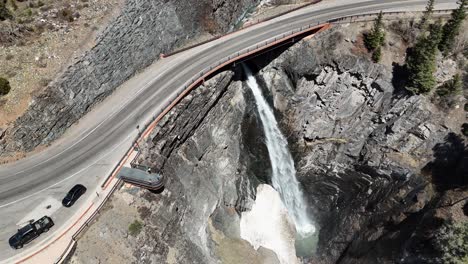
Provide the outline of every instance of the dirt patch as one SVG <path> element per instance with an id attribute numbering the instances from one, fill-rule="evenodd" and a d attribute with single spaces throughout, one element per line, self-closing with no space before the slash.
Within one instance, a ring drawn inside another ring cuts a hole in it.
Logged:
<path id="1" fill-rule="evenodd" d="M 208 228 L 212 239 L 215 244 L 217 254 L 221 260 L 222 263 L 230 264 L 241 263 L 279 263 L 276 254 L 272 251 L 261 247 L 256 251 L 246 240 L 227 237 L 220 231 L 215 228 L 212 223 L 212 219 L 209 219 L 208 224 Z"/>
<path id="2" fill-rule="evenodd" d="M 98 263 L 105 260 L 105 263 L 130 263 L 134 260 L 132 246 L 135 242 L 135 238 L 132 239 L 129 233 L 129 226 L 134 222 L 139 220 L 138 210 L 127 203 L 129 202 L 125 188 L 114 194 L 111 200 L 107 202 L 105 206 L 101 211 L 98 218 L 80 238 L 74 254 L 68 262 L 72 264 L 85 263 Z"/>
<path id="3" fill-rule="evenodd" d="M 297 0 L 299 1 L 264 1 L 264 3 L 260 4 L 257 8 L 247 20 L 244 25 L 251 23 L 255 23 L 263 20 L 289 11 L 305 5 L 306 4 L 312 2 L 311 0 Z M 288 2 L 286 3 L 280 3 L 282 2 Z M 294 2 L 290 4 L 289 2 Z"/>
<path id="4" fill-rule="evenodd" d="M 4 127 L 8 123 L 13 121 L 26 110 L 34 94 L 41 91 L 65 69 L 67 65 L 73 64 L 82 53 L 94 46 L 94 40 L 96 36 L 119 11 L 125 0 L 105 0 L 99 1 L 77 0 L 43 0 L 39 1 L 9 1 L 8 7 L 15 18 L 0 22 L 0 60 L 7 63 L 0 63 L 0 76 L 6 77 L 10 82 L 12 88 L 9 94 L 1 98 L 0 105 L 0 127 Z M 11 6 L 15 3 L 16 7 Z"/>

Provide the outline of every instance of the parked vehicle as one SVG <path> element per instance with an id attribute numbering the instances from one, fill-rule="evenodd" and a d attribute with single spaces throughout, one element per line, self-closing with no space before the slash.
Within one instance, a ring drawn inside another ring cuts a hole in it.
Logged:
<path id="1" fill-rule="evenodd" d="M 19 249 L 23 247 L 23 245 L 28 243 L 37 237 L 41 234 L 48 231 L 54 224 L 51 218 L 47 216 L 43 216 L 42 218 L 19 229 L 17 233 L 9 239 L 9 245 L 15 249 Z"/>
<path id="2" fill-rule="evenodd" d="M 85 193 L 87 189 L 83 185 L 79 184 L 77 184 L 69 191 L 62 201 L 62 205 L 66 207 L 70 207 Z"/>

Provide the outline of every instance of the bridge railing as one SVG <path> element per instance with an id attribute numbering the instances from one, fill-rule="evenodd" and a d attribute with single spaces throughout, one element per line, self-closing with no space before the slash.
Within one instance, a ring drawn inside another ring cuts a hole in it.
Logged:
<path id="1" fill-rule="evenodd" d="M 376 13 L 372 13 L 357 15 L 353 15 L 332 19 L 328 21 L 328 22 L 332 24 L 340 24 L 355 23 L 371 21 L 375 19 L 379 14 L 379 12 L 374 12 Z M 396 16 L 406 14 L 410 12 L 415 13 L 422 13 L 425 11 L 389 11 L 387 12 L 382 12 L 384 21 L 385 20 L 394 20 L 395 18 L 391 16 Z M 450 14 L 452 11 L 452 9 L 441 9 L 439 10 L 435 10 L 434 9 L 433 14 L 442 16 Z M 408 19 L 414 19 L 414 15 L 413 17 L 408 17 Z M 399 20 L 402 17 L 398 17 Z"/>
<path id="2" fill-rule="evenodd" d="M 245 23 L 242 27 L 237 30 L 230 32 L 227 34 L 216 36 L 204 41 L 185 47 L 165 54 L 160 54 L 163 56 L 161 57 L 166 57 L 174 55 L 182 52 L 202 45 L 216 40 L 221 38 L 235 33 L 261 23 L 272 20 L 278 17 L 285 15 L 312 5 L 314 5 L 322 1 L 323 0 L 312 0 L 312 1 L 287 10 L 278 14 L 268 17 L 262 19 L 258 19 Z"/>
<path id="3" fill-rule="evenodd" d="M 276 36 L 251 46 L 245 48 L 237 52 L 228 55 L 217 62 L 213 65 L 208 66 L 204 69 L 196 74 L 184 83 L 179 90 L 179 92 L 164 105 L 157 115 L 154 115 L 151 121 L 143 126 L 148 128 L 142 133 L 140 134 L 139 138 L 135 141 L 134 146 L 138 146 L 140 142 L 143 143 L 143 139 L 147 137 L 148 131 L 154 129 L 156 123 L 168 112 L 190 91 L 195 87 L 202 83 L 207 76 L 226 66 L 259 51 L 263 50 L 292 38 L 298 35 L 301 35 L 308 32 L 308 31 L 319 30 L 327 25 L 328 23 L 321 24 L 319 21 L 312 24 L 307 25 Z M 131 166 L 135 166 L 140 155 L 140 148 L 137 154 L 131 162 Z"/>

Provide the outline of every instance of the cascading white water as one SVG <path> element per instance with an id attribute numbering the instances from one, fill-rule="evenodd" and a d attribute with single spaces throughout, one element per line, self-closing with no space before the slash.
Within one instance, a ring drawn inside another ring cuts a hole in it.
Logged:
<path id="1" fill-rule="evenodd" d="M 296 172 L 293 160 L 288 148 L 288 144 L 286 139 L 281 132 L 278 125 L 272 110 L 263 96 L 261 91 L 255 78 L 247 67 L 243 65 L 247 78 L 247 84 L 250 88 L 254 96 L 259 114 L 262 122 L 272 168 L 272 185 L 279 194 L 284 204 L 293 220 L 299 235 L 303 238 L 308 237 L 315 232 L 315 227 L 307 215 L 306 208 L 306 203 L 298 182 L 296 178 Z"/>

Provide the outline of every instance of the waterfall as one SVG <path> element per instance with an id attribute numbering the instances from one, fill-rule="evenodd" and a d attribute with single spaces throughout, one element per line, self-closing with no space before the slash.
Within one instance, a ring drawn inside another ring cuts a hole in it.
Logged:
<path id="1" fill-rule="evenodd" d="M 261 91 L 255 78 L 247 67 L 243 65 L 247 78 L 247 84 L 250 88 L 254 96 L 258 112 L 263 125 L 264 132 L 266 139 L 266 143 L 272 168 L 272 183 L 273 187 L 280 195 L 282 201 L 287 209 L 290 216 L 293 220 L 298 233 L 302 238 L 307 237 L 315 232 L 315 227 L 307 216 L 306 207 L 306 203 L 298 182 L 296 178 L 296 172 L 292 156 L 288 148 L 288 144 L 286 139 L 281 132 L 276 121 L 273 111 L 263 96 Z"/>

